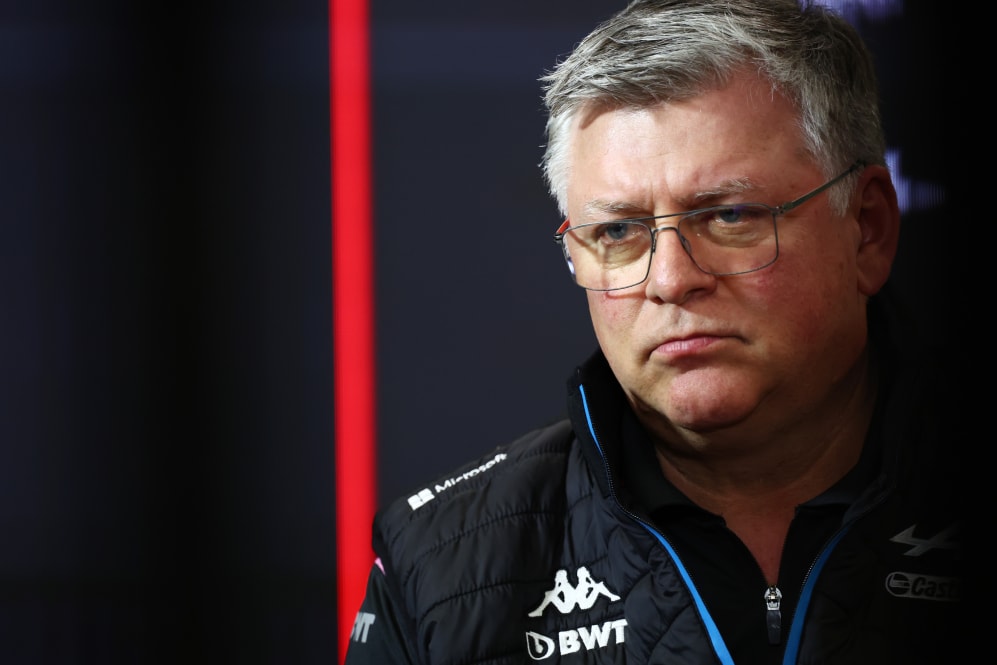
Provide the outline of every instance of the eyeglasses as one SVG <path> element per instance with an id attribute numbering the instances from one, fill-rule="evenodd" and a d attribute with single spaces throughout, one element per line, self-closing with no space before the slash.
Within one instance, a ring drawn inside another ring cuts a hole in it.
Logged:
<path id="1" fill-rule="evenodd" d="M 591 291 L 610 291 L 628 288 L 644 282 L 649 274 L 658 233 L 665 231 L 675 231 L 684 249 L 697 267 L 704 272 L 716 276 L 738 275 L 757 271 L 774 263 L 780 254 L 776 218 L 808 201 L 864 166 L 863 162 L 857 162 L 844 172 L 803 196 L 776 207 L 758 203 L 750 203 L 716 206 L 691 211 L 642 218 L 590 223 L 572 226 L 567 218 L 554 235 L 577 285 Z M 654 226 L 655 220 L 679 216 L 675 226 Z"/>

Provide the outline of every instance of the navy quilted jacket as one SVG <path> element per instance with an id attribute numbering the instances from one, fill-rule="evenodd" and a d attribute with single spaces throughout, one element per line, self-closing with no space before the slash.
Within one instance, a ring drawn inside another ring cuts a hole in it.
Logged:
<path id="1" fill-rule="evenodd" d="M 604 426 L 621 407 L 622 393 L 598 352 L 569 383 L 570 418 L 529 434 L 423 486 L 386 507 L 375 519 L 373 546 L 379 558 L 370 575 L 366 598 L 357 616 L 346 664 L 503 665 L 530 663 L 714 665 L 735 662 L 696 587 L 669 542 L 644 517 L 623 508 L 615 493 L 614 427 Z M 815 555 L 794 615 L 788 619 L 779 657 L 785 664 L 954 663 L 967 644 L 961 636 L 963 606 L 957 529 L 959 469 L 939 416 L 942 402 L 925 390 L 941 385 L 923 374 L 923 362 L 895 380 L 881 434 L 886 442 L 881 474 L 846 514 L 838 534 Z"/>

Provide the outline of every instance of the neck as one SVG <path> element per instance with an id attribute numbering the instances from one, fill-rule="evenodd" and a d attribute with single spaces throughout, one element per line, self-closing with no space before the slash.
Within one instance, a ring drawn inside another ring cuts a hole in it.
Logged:
<path id="1" fill-rule="evenodd" d="M 728 527 L 737 534 L 753 553 L 771 583 L 777 578 L 779 558 L 786 533 L 797 506 L 815 497 L 838 481 L 858 462 L 875 406 L 876 384 L 867 357 L 863 357 L 849 375 L 822 404 L 791 423 L 765 429 L 740 428 L 703 434 L 668 431 L 668 438 L 653 433 L 658 461 L 666 478 L 700 507 L 724 517 Z"/>
<path id="2" fill-rule="evenodd" d="M 838 481 L 858 462 L 875 406 L 876 382 L 867 355 L 863 354 L 854 367 L 819 404 L 807 408 L 795 407 L 793 419 L 765 425 L 744 423 L 727 429 L 701 433 L 674 429 L 656 430 L 654 422 L 643 421 L 655 443 L 658 460 L 666 477 L 692 499 L 707 509 L 723 508 L 726 504 L 771 506 L 773 501 L 795 505 L 812 498 Z"/>

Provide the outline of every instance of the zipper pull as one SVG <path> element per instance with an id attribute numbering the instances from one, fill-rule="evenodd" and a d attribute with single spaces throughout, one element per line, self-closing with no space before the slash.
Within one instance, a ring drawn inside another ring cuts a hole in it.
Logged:
<path id="1" fill-rule="evenodd" d="M 766 614 L 766 620 L 769 644 L 778 645 L 781 641 L 781 610 L 780 610 L 782 594 L 778 587 L 773 585 L 768 588 L 765 592 L 764 597 L 767 609 Z"/>

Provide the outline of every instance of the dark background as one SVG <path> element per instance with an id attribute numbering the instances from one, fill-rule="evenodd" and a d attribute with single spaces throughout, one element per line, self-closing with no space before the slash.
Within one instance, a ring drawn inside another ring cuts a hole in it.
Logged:
<path id="1" fill-rule="evenodd" d="M 336 658 L 333 408 L 332 379 L 327 5 L 313 0 L 189 3 L 151 9 L 141 2 L 39 0 L 0 7 L 0 372 L 0 663 L 332 663 Z M 500 2 L 372 0 L 372 37 L 380 499 L 385 501 L 433 475 L 560 415 L 565 378 L 594 347 L 583 295 L 570 281 L 550 236 L 559 221 L 538 169 L 544 137 L 538 77 L 622 1 L 562 0 Z M 940 337 L 968 315 L 961 274 L 972 262 L 940 235 L 961 180 L 962 135 L 939 129 L 969 106 L 953 89 L 947 67 L 956 61 L 953 17 L 898 3 L 846 4 L 876 50 L 883 80 L 885 119 L 908 206 L 896 279 Z"/>

